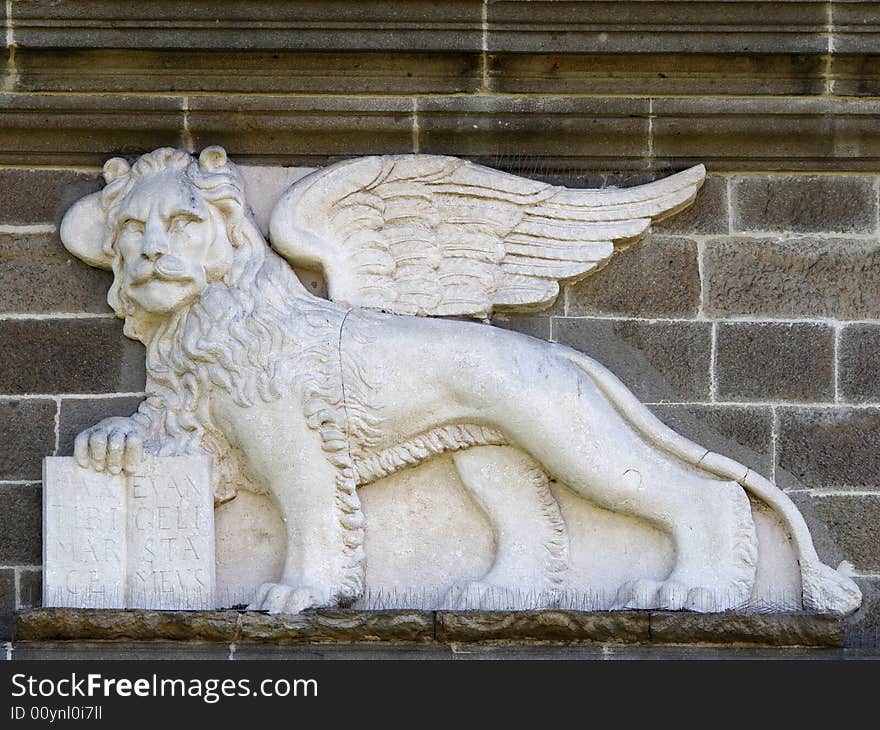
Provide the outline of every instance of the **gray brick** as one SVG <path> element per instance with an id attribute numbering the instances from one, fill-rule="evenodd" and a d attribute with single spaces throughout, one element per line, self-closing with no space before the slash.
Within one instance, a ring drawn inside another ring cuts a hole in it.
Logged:
<path id="1" fill-rule="evenodd" d="M 731 189 L 733 215 L 732 226 L 734 231 L 772 231 L 866 233 L 874 231 L 877 218 L 877 197 L 873 177 L 821 176 L 800 175 L 796 176 L 751 176 L 734 180 Z"/>
<path id="2" fill-rule="evenodd" d="M 14 320 L 0 321 L 0 342 L 4 343 L 0 360 L 0 394 L 142 392 L 145 380 L 144 363 L 145 353 L 142 345 L 122 336 L 122 323 L 112 319 L 55 319 L 51 320 Z"/>
<path id="3" fill-rule="evenodd" d="M 42 509 L 41 488 L 30 485 L 0 485 L 0 564 L 11 565 L 40 565 L 42 558 Z"/>
<path id="4" fill-rule="evenodd" d="M 844 495 L 822 496 L 799 493 L 792 496 L 807 521 L 820 558 L 830 565 L 838 565 L 843 559 L 851 563 L 857 572 L 874 573 L 880 571 L 880 495 Z"/>
<path id="5" fill-rule="evenodd" d="M 406 52 L 384 53 L 352 51 L 336 52 L 321 49 L 313 51 L 292 51 L 284 48 L 273 51 L 254 50 L 231 53 L 227 50 L 177 51 L 101 49 L 18 49 L 16 55 L 18 87 L 34 91 L 122 93 L 143 92 L 199 93 L 350 94 L 404 94 L 473 93 L 482 84 L 481 55 L 477 52 Z"/>
<path id="6" fill-rule="evenodd" d="M 840 394 L 843 399 L 850 402 L 861 402 L 880 401 L 880 336 L 880 325 L 866 324 L 855 324 L 844 327 L 840 333 L 838 352 L 838 373 Z"/>
<path id="7" fill-rule="evenodd" d="M 39 399 L 0 400 L 0 480 L 40 480 L 42 472 L 42 457 L 54 454 L 55 444 L 55 418 L 57 407 L 55 401 Z"/>
<path id="8" fill-rule="evenodd" d="M 76 312 L 106 313 L 111 311 L 106 302 L 106 293 L 112 281 L 112 275 L 108 272 L 91 267 L 81 262 L 67 252 L 55 234 L 0 234 L 0 312 L 33 313 Z"/>
<path id="9" fill-rule="evenodd" d="M 856 649 L 875 649 L 880 647 L 880 580 L 863 578 L 853 578 L 862 591 L 863 600 L 862 605 L 858 611 L 846 619 L 845 646 Z"/>
<path id="10" fill-rule="evenodd" d="M 722 317 L 730 315 L 763 316 L 779 318 L 818 317 L 845 319 L 874 318 L 880 315 L 880 244 L 876 241 L 833 239 L 769 239 L 732 238 L 707 242 L 704 253 L 705 311 L 708 316 Z"/>
<path id="11" fill-rule="evenodd" d="M 42 570 L 38 569 L 29 569 L 23 568 L 18 570 L 19 596 L 19 608 L 36 608 L 41 606 L 42 602 Z"/>
<path id="12" fill-rule="evenodd" d="M 717 395 L 719 400 L 742 401 L 782 401 L 809 402 L 834 400 L 834 330 L 831 326 L 803 323 L 719 323 L 717 333 L 716 366 Z"/>
<path id="13" fill-rule="evenodd" d="M 777 444 L 777 482 L 789 487 L 880 489 L 880 408 L 784 408 L 779 410 L 779 428 Z"/>
<path id="14" fill-rule="evenodd" d="M 636 320 L 613 320 L 562 318 L 553 318 L 553 339 L 571 346 L 592 356 L 615 373 L 642 401 L 698 401 L 707 399 L 709 388 L 708 377 L 711 333 L 709 324 L 701 322 L 644 322 Z"/>
<path id="15" fill-rule="evenodd" d="M 761 474 L 770 475 L 772 470 L 772 415 L 769 407 L 719 405 L 655 405 L 650 408 L 662 421 L 678 432 L 707 448 L 737 460 Z"/>
<path id="16" fill-rule="evenodd" d="M 0 188 L 4 191 L 0 199 L 0 225 L 59 223 L 62 215 L 71 204 L 81 197 L 102 187 L 103 181 L 96 173 L 80 172 L 66 170 L 14 169 L 0 170 Z"/>
<path id="17" fill-rule="evenodd" d="M 15 609 L 15 581 L 14 570 L 10 569 L 0 569 L 0 640 L 9 639 L 12 635 L 12 620 Z"/>
<path id="18" fill-rule="evenodd" d="M 696 315 L 700 301 L 700 278 L 696 243 L 687 239 L 651 235 L 628 250 L 618 252 L 604 268 L 569 288 L 567 313 L 571 315 L 602 314 L 647 317 L 692 317 Z"/>
<path id="19" fill-rule="evenodd" d="M 698 193 L 695 202 L 687 209 L 655 224 L 654 229 L 655 233 L 696 234 L 711 234 L 726 233 L 729 228 L 728 195 L 727 191 L 728 185 L 725 177 L 709 175 Z"/>
<path id="20" fill-rule="evenodd" d="M 73 454 L 73 450 L 75 438 L 81 431 L 94 425 L 103 419 L 112 416 L 129 416 L 135 412 L 142 399 L 135 397 L 115 397 L 117 398 L 75 399 L 62 398 L 59 425 L 59 456 L 68 456 Z"/>
<path id="21" fill-rule="evenodd" d="M 491 323 L 494 326 L 516 331 L 545 340 L 550 340 L 551 336 L 551 321 L 549 316 L 539 314 L 527 315 L 506 315 L 500 314 L 494 316 Z"/>

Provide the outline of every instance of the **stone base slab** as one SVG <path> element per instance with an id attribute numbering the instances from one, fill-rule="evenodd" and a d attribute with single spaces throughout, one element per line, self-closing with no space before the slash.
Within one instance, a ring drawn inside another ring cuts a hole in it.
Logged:
<path id="1" fill-rule="evenodd" d="M 390 651 L 396 645 L 448 646 L 500 644 L 528 646 L 599 644 L 658 647 L 685 646 L 807 648 L 843 648 L 844 621 L 832 617 L 798 613 L 761 614 L 735 613 L 708 614 L 642 611 L 591 612 L 548 610 L 506 612 L 393 610 L 363 611 L 350 609 L 318 610 L 296 615 L 276 615 L 247 611 L 165 611 L 98 609 L 37 608 L 17 613 L 14 625 L 14 642 L 139 642 L 143 641 L 228 643 L 237 645 L 268 644 L 386 644 Z"/>

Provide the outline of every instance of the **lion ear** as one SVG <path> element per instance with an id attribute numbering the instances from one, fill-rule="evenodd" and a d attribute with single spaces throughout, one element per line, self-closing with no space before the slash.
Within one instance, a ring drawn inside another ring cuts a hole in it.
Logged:
<path id="1" fill-rule="evenodd" d="M 225 165 L 227 161 L 227 155 L 224 148 L 216 145 L 207 147 L 200 153 L 198 163 L 201 170 L 205 172 L 214 172 Z"/>
<path id="2" fill-rule="evenodd" d="M 101 192 L 95 192 L 81 199 L 68 209 L 61 222 L 60 237 L 65 247 L 75 256 L 92 266 L 107 269 L 112 269 L 112 258 L 104 249 L 103 245 L 107 220 L 105 212 L 101 204 Z"/>

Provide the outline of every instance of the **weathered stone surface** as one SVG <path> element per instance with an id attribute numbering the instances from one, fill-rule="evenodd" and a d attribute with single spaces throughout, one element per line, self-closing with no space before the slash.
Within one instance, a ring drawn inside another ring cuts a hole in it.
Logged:
<path id="1" fill-rule="evenodd" d="M 728 185 L 727 178 L 714 175 L 707 177 L 693 205 L 680 213 L 661 221 L 654 226 L 655 235 L 666 234 L 712 234 L 725 233 L 729 230 Z"/>
<path id="2" fill-rule="evenodd" d="M 69 456 L 73 454 L 74 442 L 77 434 L 107 417 L 116 416 L 123 417 L 132 415 L 136 410 L 142 399 L 138 397 L 114 397 L 110 398 L 62 398 L 59 422 L 59 443 L 57 456 Z"/>
<path id="3" fill-rule="evenodd" d="M 866 233 L 874 231 L 877 219 L 877 197 L 873 177 L 861 176 L 822 176 L 801 175 L 797 176 L 750 176 L 733 180 L 731 189 L 732 227 L 733 231 L 772 231 Z"/>
<path id="4" fill-rule="evenodd" d="M 111 282 L 111 274 L 88 266 L 71 256 L 63 247 L 54 234 L 0 234 L 0 312 L 32 313 L 75 312 L 105 313 L 110 311 L 106 301 L 106 291 Z"/>
<path id="5" fill-rule="evenodd" d="M 241 160 L 270 160 L 290 165 L 318 165 L 342 157 L 366 154 L 413 152 L 412 116 L 414 103 L 408 98 L 355 96 L 349 97 L 318 96 L 310 97 L 264 96 L 238 96 L 234 97 L 198 96 L 189 99 L 188 126 L 196 149 L 215 144 L 221 145 Z"/>
<path id="6" fill-rule="evenodd" d="M 535 337 L 546 340 L 551 340 L 551 318 L 540 314 L 526 315 L 506 315 L 500 314 L 494 316 L 491 321 L 492 326 L 517 331 Z M 561 293 L 557 305 L 558 306 L 564 295 Z"/>
<path id="7" fill-rule="evenodd" d="M 862 592 L 863 600 L 861 608 L 854 614 L 846 619 L 845 626 L 845 646 L 855 649 L 877 649 L 880 645 L 880 580 L 873 578 L 854 578 Z"/>
<path id="8" fill-rule="evenodd" d="M 15 342 L 15 348 L 8 348 L 0 362 L 0 393 L 10 394 L 140 392 L 144 387 L 144 353 L 143 346 L 123 336 L 121 323 L 111 319 L 56 319 L 52 320 L 14 320 L 0 321 L 0 342 Z"/>
<path id="9" fill-rule="evenodd" d="M 0 565 L 40 565 L 42 558 L 41 489 L 37 486 L 27 485 L 0 485 Z"/>
<path id="10" fill-rule="evenodd" d="M 827 17 L 822 5 L 814 2 L 786 2 L 760 7 L 760 21 L 756 17 L 756 5 L 747 2 L 701 3 L 695 8 L 693 3 L 646 2 L 630 3 L 545 1 L 524 3 L 513 0 L 501 0 L 488 4 L 489 50 L 579 52 L 592 51 L 640 53 L 649 52 L 692 52 L 749 51 L 754 53 L 789 51 L 821 53 L 826 50 Z"/>
<path id="11" fill-rule="evenodd" d="M 880 491 L 876 494 L 832 495 L 799 495 L 798 505 L 802 505 L 805 499 L 809 499 L 812 507 L 804 513 L 813 532 L 815 520 L 819 520 L 842 558 L 853 565 L 857 571 L 864 573 L 877 573 L 880 569 Z M 821 539 L 816 539 L 816 546 L 822 559 L 831 562 L 834 554 L 823 543 Z"/>
<path id="12" fill-rule="evenodd" d="M 666 424 L 705 447 L 735 459 L 764 475 L 770 474 L 772 469 L 772 448 L 771 444 L 772 416 L 769 407 L 718 405 L 654 405 L 651 410 Z"/>
<path id="13" fill-rule="evenodd" d="M 15 641 L 100 640 L 166 640 L 228 642 L 236 640 L 239 613 L 230 611 L 168 611 L 49 608 L 39 608 L 20 612 L 15 618 Z"/>
<path id="14" fill-rule="evenodd" d="M 845 319 L 875 318 L 880 310 L 880 244 L 873 240 L 819 239 L 771 239 L 731 238 L 711 241 L 705 245 L 703 264 L 706 315 L 714 317 L 745 315 L 781 318 L 822 317 Z"/>
<path id="15" fill-rule="evenodd" d="M 833 488 L 880 489 L 880 408 L 784 408 L 778 410 L 779 424 L 777 444 L 778 482 L 790 487 Z"/>
<path id="16" fill-rule="evenodd" d="M 855 324 L 843 327 L 839 335 L 838 354 L 838 378 L 840 395 L 845 400 L 851 402 L 880 402 L 880 326 L 869 324 Z"/>
<path id="17" fill-rule="evenodd" d="M 719 323 L 717 333 L 716 365 L 717 395 L 719 400 L 740 401 L 831 401 L 834 396 L 834 330 L 830 326 L 814 324 L 760 323 Z"/>
<path id="18" fill-rule="evenodd" d="M 819 97 L 738 97 L 717 98 L 654 98 L 652 106 L 654 117 L 652 122 L 654 162 L 658 169 L 702 162 L 711 169 L 756 171 L 801 170 L 838 172 L 842 170 L 863 170 L 874 172 L 880 153 L 880 143 L 873 131 L 880 103 L 872 100 Z M 839 216 L 843 230 L 854 230 L 854 224 Z M 853 221 L 865 221 L 866 213 L 856 212 Z M 814 217 L 807 212 L 806 221 Z"/>
<path id="19" fill-rule="evenodd" d="M 643 54 L 638 42 L 632 49 L 635 53 L 588 53 L 553 53 L 512 53 L 494 52 L 489 57 L 490 86 L 493 91 L 501 93 L 575 94 L 621 94 L 658 96 L 673 95 L 722 95 L 784 94 L 803 95 L 823 93 L 826 83 L 824 73 L 827 63 L 820 55 L 708 53 Z"/>
<path id="20" fill-rule="evenodd" d="M 0 480 L 39 480 L 41 476 L 41 461 L 43 456 L 53 453 L 55 448 L 55 418 L 57 407 L 54 401 L 41 399 L 13 400 L 0 400 L 0 441 L 3 447 L 0 451 Z"/>
<path id="21" fill-rule="evenodd" d="M 628 250 L 618 253 L 601 271 L 568 288 L 567 312 L 568 316 L 608 314 L 637 317 L 694 317 L 700 304 L 700 279 L 696 243 L 688 239 L 659 236 L 655 234 L 647 237 Z"/>
<path id="22" fill-rule="evenodd" d="M 419 150 L 423 152 L 450 154 L 479 159 L 489 165 L 513 170 L 517 159 L 523 167 L 567 168 L 580 165 L 601 169 L 617 166 L 622 158 L 640 158 L 647 152 L 648 114 L 647 101 L 643 99 L 468 96 L 418 99 Z"/>
<path id="23" fill-rule="evenodd" d="M 843 96 L 864 96 L 871 97 L 880 95 L 880 56 L 868 53 L 868 55 L 834 55 L 831 60 L 830 69 L 832 79 L 831 86 L 835 94 Z"/>
<path id="24" fill-rule="evenodd" d="M 86 6 L 69 0 L 48 5 L 41 3 L 22 3 L 14 12 L 17 45 L 25 47 L 145 48 L 296 49 L 306 48 L 323 50 L 344 49 L 387 50 L 402 49 L 480 49 L 482 3 L 478 0 L 452 0 L 439 5 L 428 0 L 418 0 L 402 4 L 388 0 L 367 0 L 355 3 L 338 0 L 316 3 L 307 0 L 279 3 L 266 0 L 245 4 L 228 0 L 212 2 L 209 16 L 200 4 L 182 5 L 171 0 L 159 0 L 144 7 L 122 8 L 111 0 L 98 0 Z"/>
<path id="25" fill-rule="evenodd" d="M 437 611 L 436 639 L 441 642 L 524 641 L 606 642 L 622 643 L 643 642 L 649 641 L 649 613 L 618 611 L 603 613 L 556 610 L 537 611 L 485 612 L 459 612 Z"/>
<path id="26" fill-rule="evenodd" d="M 357 611 L 341 610 L 321 610 L 295 615 L 282 615 L 274 616 L 253 612 L 242 613 L 239 641 L 286 642 L 345 642 L 378 641 L 424 642 L 434 640 L 434 621 L 432 612 L 411 610 Z"/>
<path id="27" fill-rule="evenodd" d="M 254 50 L 231 53 L 227 50 L 180 51 L 103 49 L 18 49 L 16 54 L 17 88 L 38 91 L 63 92 L 157 92 L 186 93 L 190 92 L 239 93 L 390 94 L 471 93 L 477 90 L 482 82 L 480 53 L 475 52 L 385 53 L 350 51 L 336 52 L 320 49 L 311 52 L 281 49 L 271 52 Z"/>
<path id="28" fill-rule="evenodd" d="M 835 53 L 860 53 L 875 54 L 880 33 L 880 13 L 874 3 L 866 3 L 855 1 L 845 2 L 841 0 L 834 1 L 832 17 Z"/>
<path id="29" fill-rule="evenodd" d="M 19 570 L 18 582 L 19 598 L 19 608 L 23 609 L 36 608 L 40 608 L 42 601 L 42 570 L 38 569 L 33 569 L 23 568 Z"/>
<path id="30" fill-rule="evenodd" d="M 699 322 L 644 322 L 637 320 L 614 320 L 567 318 L 553 317 L 553 336 L 556 341 L 569 345 L 594 357 L 624 381 L 642 401 L 653 402 L 665 400 L 676 401 L 707 400 L 709 392 L 708 376 L 711 332 L 709 323 Z"/>
<path id="31" fill-rule="evenodd" d="M 90 641 L 23 641 L 14 643 L 14 660 L 50 660 L 60 661 L 83 660 L 91 662 L 109 660 L 171 660 L 175 661 L 188 660 L 228 660 L 230 656 L 230 646 L 226 643 L 216 643 L 205 641 L 128 641 L 121 639 Z"/>
<path id="32" fill-rule="evenodd" d="M 844 623 L 836 617 L 798 614 L 738 614 L 734 613 L 714 614 L 675 613 L 652 612 L 650 624 L 651 640 L 657 643 L 697 643 L 733 645 L 745 644 L 785 646 L 843 647 Z"/>
<path id="33" fill-rule="evenodd" d="M 0 639 L 7 639 L 11 638 L 12 632 L 12 621 L 13 613 L 16 609 L 15 600 L 15 570 L 8 568 L 4 569 L 0 569 Z"/>
<path id="34" fill-rule="evenodd" d="M 0 187 L 5 192 L 0 199 L 0 225 L 21 224 L 37 224 L 58 223 L 64 211 L 77 199 L 100 188 L 101 182 L 95 173 L 83 171 L 32 169 L 0 170 Z"/>
<path id="35" fill-rule="evenodd" d="M 0 96 L 0 164 L 101 166 L 109 154 L 130 154 L 148 148 L 178 145 L 182 140 L 184 129 L 183 99 L 160 95 L 136 96 L 105 94 L 38 94 L 19 93 Z"/>

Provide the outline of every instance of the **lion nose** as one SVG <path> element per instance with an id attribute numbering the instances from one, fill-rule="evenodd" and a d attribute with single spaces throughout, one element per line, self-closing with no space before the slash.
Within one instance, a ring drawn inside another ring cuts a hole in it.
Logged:
<path id="1" fill-rule="evenodd" d="M 143 255 L 150 260 L 154 260 L 168 252 L 168 241 L 167 236 L 163 228 L 159 226 L 148 224 L 145 233 L 143 248 Z"/>

